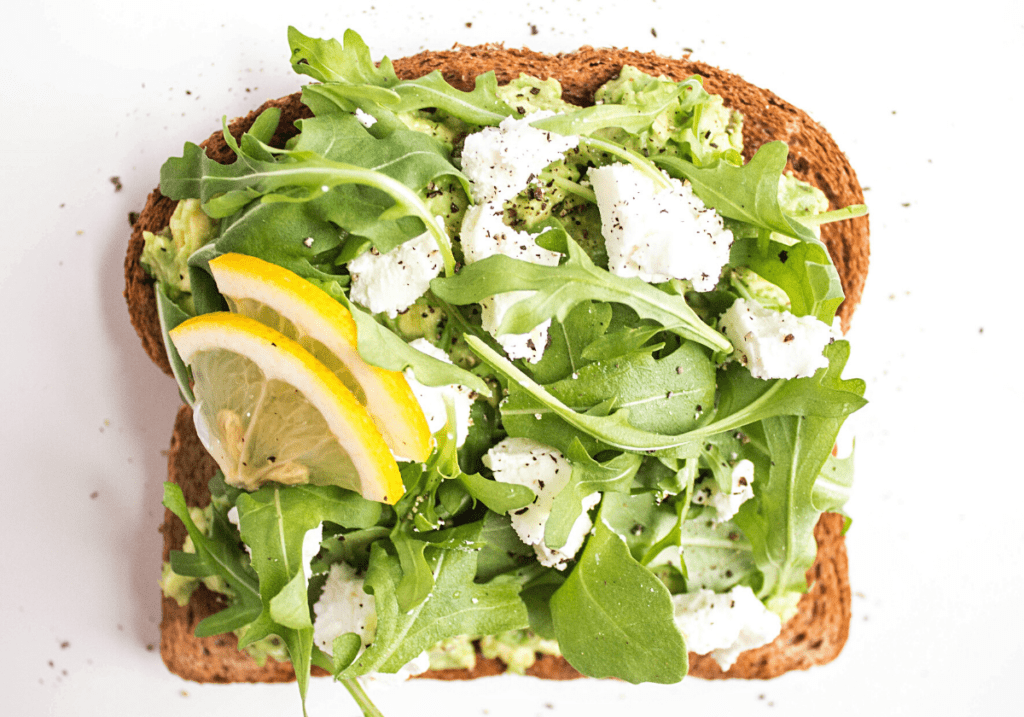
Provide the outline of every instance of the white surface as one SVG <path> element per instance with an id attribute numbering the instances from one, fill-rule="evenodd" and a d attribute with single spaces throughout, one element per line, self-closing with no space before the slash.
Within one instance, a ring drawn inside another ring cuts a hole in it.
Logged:
<path id="1" fill-rule="evenodd" d="M 1019 2 L 975 2 L 953 13 L 909 3 L 694 3 L 647 0 L 467 5 L 389 2 L 345 3 L 168 3 L 36 2 L 8 8 L 1 31 L 4 163 L 0 181 L 4 253 L 0 263 L 0 305 L 4 306 L 3 510 L 0 609 L 7 622 L 0 662 L 6 715 L 300 715 L 294 686 L 199 686 L 167 674 L 157 654 L 160 499 L 166 449 L 178 400 L 172 383 L 145 359 L 120 297 L 128 212 L 141 208 L 164 159 L 264 99 L 292 92 L 301 81 L 290 70 L 284 29 L 292 23 L 311 35 L 336 36 L 349 26 L 364 34 L 376 57 L 497 40 L 547 51 L 613 44 L 674 55 L 692 47 L 695 58 L 732 69 L 805 109 L 830 129 L 857 169 L 872 210 L 873 267 L 851 337 L 856 344 L 848 375 L 866 377 L 871 405 L 859 415 L 858 472 L 849 537 L 854 618 L 847 648 L 834 664 L 764 683 L 687 681 L 681 685 L 635 687 L 606 680 L 553 684 L 509 677 L 456 685 L 420 682 L 372 694 L 387 715 L 641 715 L 669 703 L 674 710 L 815 715 L 829 702 L 831 714 L 1009 714 L 1024 661 L 1020 612 L 1024 533 L 1019 517 L 1024 488 L 1017 453 L 1024 399 L 1014 357 L 1019 350 L 1020 182 L 1014 128 L 1024 109 L 1015 77 L 1024 66 L 1024 12 Z M 310 716 L 358 714 L 341 687 L 318 679 L 309 697 Z"/>

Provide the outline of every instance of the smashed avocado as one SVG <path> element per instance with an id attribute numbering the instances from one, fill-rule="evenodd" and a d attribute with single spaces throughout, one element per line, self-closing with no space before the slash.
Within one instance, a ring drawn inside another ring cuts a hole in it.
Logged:
<path id="1" fill-rule="evenodd" d="M 200 199 L 186 199 L 179 201 L 170 219 L 169 226 L 157 233 L 143 232 L 144 246 L 141 256 L 141 263 L 163 288 L 168 297 L 179 304 L 187 313 L 194 313 L 191 297 L 191 288 L 187 263 L 190 256 L 198 249 L 216 238 L 219 224 L 218 220 L 210 218 L 202 211 Z"/>
<path id="2" fill-rule="evenodd" d="M 642 155 L 667 154 L 682 156 L 698 166 L 705 166 L 721 159 L 737 165 L 742 164 L 742 115 L 736 111 L 727 109 L 721 96 L 708 94 L 703 88 L 698 77 L 693 78 L 690 87 L 679 93 L 679 84 L 664 76 L 656 77 L 650 76 L 631 66 L 624 66 L 619 76 L 599 88 L 594 97 L 597 103 L 611 103 L 642 108 L 663 100 L 669 95 L 677 92 L 677 97 L 657 117 L 649 129 L 634 135 L 615 127 L 598 131 L 597 136 L 618 143 Z"/>

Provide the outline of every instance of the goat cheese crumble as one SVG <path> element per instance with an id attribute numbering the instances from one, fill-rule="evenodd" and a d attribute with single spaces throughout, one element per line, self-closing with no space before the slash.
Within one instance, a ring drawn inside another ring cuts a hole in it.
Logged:
<path id="1" fill-rule="evenodd" d="M 476 203 L 500 202 L 513 197 L 526 188 L 531 180 L 550 164 L 560 159 L 565 152 L 578 146 L 579 138 L 575 136 L 564 136 L 532 127 L 529 123 L 555 115 L 550 111 L 538 111 L 524 119 L 506 118 L 496 127 L 488 127 L 466 138 L 462 154 L 462 171 L 471 180 L 473 198 Z"/>
<path id="2" fill-rule="evenodd" d="M 333 656 L 333 642 L 340 636 L 349 633 L 358 635 L 362 643 L 361 651 L 367 648 L 375 639 L 377 627 L 377 618 L 374 595 L 364 592 L 364 579 L 359 577 L 355 568 L 345 563 L 335 563 L 331 567 L 321 595 L 313 607 L 314 619 L 314 643 L 329 656 Z M 401 668 L 395 674 L 371 673 L 360 677 L 361 680 L 389 683 L 408 679 L 412 675 L 420 674 L 429 668 L 429 656 L 424 652 Z"/>
<path id="3" fill-rule="evenodd" d="M 472 206 L 467 212 L 463 222 L 460 237 L 466 263 L 472 263 L 497 254 L 545 266 L 557 266 L 561 255 L 538 246 L 534 236 L 508 227 L 502 220 L 503 210 L 498 201 Z M 530 332 L 522 334 L 497 334 L 498 330 L 505 315 L 512 305 L 532 295 L 531 291 L 516 291 L 496 295 L 481 302 L 483 328 L 493 335 L 511 359 L 523 358 L 532 363 L 537 363 L 542 356 L 548 342 L 548 331 L 551 321 L 547 320 L 534 327 Z"/>
<path id="4" fill-rule="evenodd" d="M 453 402 L 456 420 L 455 428 L 457 445 L 462 446 L 467 437 L 471 421 L 471 410 L 473 401 L 472 390 L 459 384 L 454 384 L 439 386 L 426 386 L 417 381 L 412 369 L 406 369 L 404 375 L 426 418 L 429 430 L 432 434 L 442 429 L 447 424 L 447 414 L 446 399 Z M 450 363 L 451 361 L 444 351 L 436 347 L 425 339 L 420 338 L 409 342 L 410 346 L 436 359 Z"/>
<path id="5" fill-rule="evenodd" d="M 315 616 L 313 642 L 328 655 L 333 655 L 333 643 L 336 638 L 347 633 L 355 633 L 361 638 L 364 649 L 372 643 L 376 633 L 377 619 L 374 596 L 363 591 L 364 580 L 358 576 L 355 568 L 345 563 L 335 563 L 331 567 L 321 595 L 312 608 Z"/>
<path id="6" fill-rule="evenodd" d="M 493 471 L 496 481 L 527 486 L 537 495 L 535 501 L 525 508 L 511 512 L 511 525 L 524 543 L 533 546 L 539 562 L 544 566 L 565 570 L 566 562 L 575 556 L 593 526 L 587 511 L 599 502 L 601 493 L 595 492 L 583 499 L 583 511 L 572 526 L 565 545 L 556 549 L 549 548 L 544 541 L 546 524 L 551 512 L 554 500 L 567 484 L 572 472 L 572 466 L 562 453 L 555 449 L 528 438 L 516 437 L 505 439 L 490 449 L 483 459 L 484 464 Z"/>
<path id="7" fill-rule="evenodd" d="M 766 608 L 748 586 L 736 586 L 727 593 L 717 594 L 710 590 L 703 589 L 690 593 L 673 595 L 674 622 L 686 640 L 688 650 L 700 654 L 710 654 L 723 670 L 728 670 L 735 662 L 741 652 L 768 644 L 780 634 L 782 623 L 780 617 Z"/>
<path id="8" fill-rule="evenodd" d="M 404 311 L 428 290 L 430 280 L 439 276 L 443 262 L 440 251 L 429 231 L 407 241 L 389 252 L 382 254 L 372 249 L 353 259 L 347 265 L 352 278 L 350 298 L 375 313 L 385 313 L 391 318 L 395 318 L 399 312 Z M 443 227 L 443 221 L 439 217 L 438 221 Z"/>
<path id="9" fill-rule="evenodd" d="M 355 118 L 367 129 L 371 127 L 377 122 L 376 118 L 360 109 L 361 108 L 356 108 L 354 114 Z"/>
<path id="10" fill-rule="evenodd" d="M 755 301 L 738 298 L 719 320 L 719 326 L 738 352 L 740 362 L 749 369 L 754 377 L 763 379 L 811 377 L 817 369 L 828 367 L 828 360 L 822 353 L 825 346 L 833 341 L 835 336 L 831 327 L 812 316 L 798 317 L 787 311 L 776 311 L 765 308 Z"/>
<path id="11" fill-rule="evenodd" d="M 595 192 L 612 274 L 624 277 L 638 277 L 648 283 L 660 283 L 674 278 L 691 281 L 695 290 L 703 292 L 712 290 L 718 282 L 723 266 L 728 263 L 733 236 L 717 213 L 706 205 L 693 193 L 691 185 L 670 178 L 671 188 L 657 191 L 654 181 L 629 164 L 613 164 L 590 170 L 588 176 Z"/>
<path id="12" fill-rule="evenodd" d="M 722 492 L 716 482 L 706 478 L 694 494 L 693 501 L 702 505 L 706 504 L 714 507 L 717 513 L 716 522 L 720 523 L 729 520 L 734 517 L 743 503 L 754 497 L 752 486 L 754 478 L 754 464 L 749 460 L 743 459 L 734 466 L 731 476 L 732 484 L 730 492 L 726 493 Z"/>

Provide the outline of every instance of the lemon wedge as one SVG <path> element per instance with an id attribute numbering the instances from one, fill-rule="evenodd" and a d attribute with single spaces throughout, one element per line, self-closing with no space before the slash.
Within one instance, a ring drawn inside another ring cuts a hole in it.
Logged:
<path id="1" fill-rule="evenodd" d="M 402 373 L 371 366 L 363 360 L 357 350 L 357 327 L 349 311 L 323 290 L 290 271 L 274 264 L 252 256 L 228 253 L 211 260 L 209 265 L 219 291 L 224 295 L 232 312 L 250 317 L 292 338 L 339 377 L 366 408 L 385 441 L 396 455 L 409 460 L 425 462 L 431 453 L 431 434 L 422 410 Z"/>
<path id="2" fill-rule="evenodd" d="M 168 332 L 183 361 L 191 367 L 197 401 L 195 408 L 200 437 L 224 472 L 227 483 L 251 491 L 270 481 L 289 484 L 337 485 L 357 492 L 368 499 L 393 504 L 402 495 L 403 487 L 397 464 L 366 410 L 338 378 L 293 340 L 251 318 L 226 312 L 216 312 L 193 317 Z"/>

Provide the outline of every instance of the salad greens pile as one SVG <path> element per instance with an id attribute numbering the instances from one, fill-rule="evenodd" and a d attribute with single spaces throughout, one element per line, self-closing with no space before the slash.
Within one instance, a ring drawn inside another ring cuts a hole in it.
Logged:
<path id="1" fill-rule="evenodd" d="M 822 511 L 841 511 L 852 480 L 852 459 L 833 458 L 832 449 L 845 417 L 864 405 L 864 382 L 841 378 L 850 347 L 841 339 L 824 348 L 829 365 L 807 378 L 759 380 L 732 357 L 734 347 L 717 328 L 718 317 L 739 297 L 832 324 L 844 293 L 816 226 L 863 213 L 863 206 L 828 212 L 822 193 L 784 173 L 788 148 L 772 141 L 742 164 L 742 118 L 704 90 L 698 76 L 679 83 L 628 68 L 598 91 L 594 107 L 565 104 L 557 81 L 523 77 L 499 88 L 493 72 L 480 76 L 471 92 L 454 89 L 438 72 L 413 80 L 399 79 L 386 58 L 376 66 L 360 37 L 349 30 L 343 42 L 309 38 L 292 28 L 288 34 L 293 69 L 316 80 L 301 91 L 312 114 L 283 149 L 268 144 L 280 120 L 278 109 L 267 109 L 238 141 L 223 131 L 237 161 L 218 165 L 193 143 L 162 167 L 160 191 L 180 203 L 173 228 L 148 238 L 143 260 L 154 275 L 165 331 L 192 315 L 226 308 L 207 267 L 210 259 L 230 251 L 253 255 L 289 269 L 328 292 L 351 312 L 358 326 L 358 350 L 367 363 L 412 374 L 425 386 L 461 384 L 476 392 L 468 438 L 458 447 L 451 426 L 435 434 L 436 448 L 426 463 L 399 463 L 406 492 L 395 506 L 377 505 L 341 488 L 269 484 L 250 494 L 226 485 L 219 473 L 210 484 L 213 502 L 204 512 L 188 508 L 178 486 L 166 484 L 165 504 L 189 530 L 189 551 L 173 552 L 169 566 L 179 588 L 215 578 L 231 605 L 198 625 L 198 636 L 235 631 L 255 655 L 288 655 L 304 696 L 312 664 L 343 680 L 369 714 L 375 713 L 353 677 L 394 671 L 441 642 L 520 631 L 555 641 L 568 662 L 588 676 L 671 683 L 687 674 L 687 647 L 673 620 L 672 595 L 703 587 L 720 592 L 745 585 L 785 620 L 794 612 L 816 552 L 813 530 Z M 736 240 L 716 289 L 697 294 L 686 280 L 654 284 L 609 273 L 598 208 L 586 171 L 615 161 L 630 164 L 662 185 L 668 176 L 688 180 L 697 196 L 717 211 Z M 472 195 L 459 158 L 466 135 L 539 110 L 554 111 L 534 126 L 581 140 L 504 207 L 504 222 L 563 256 L 557 266 L 543 266 L 497 255 L 463 266 L 459 232 Z M 572 465 L 571 478 L 555 499 L 543 538 L 550 549 L 563 546 L 589 495 L 599 493 L 591 535 L 565 569 L 545 568 L 512 529 L 509 515 L 535 500 L 530 488 L 495 481 L 482 458 L 505 436 L 530 438 L 560 451 Z M 347 262 L 369 250 L 385 253 L 426 232 L 437 242 L 445 268 L 426 294 L 398 318 L 372 314 L 350 300 Z M 331 565 L 342 561 L 360 571 L 376 605 L 377 635 L 366 650 L 354 632 L 337 638 L 330 656 L 313 644 L 313 610 Z M 523 333 L 550 319 L 549 343 L 537 364 L 509 359 L 481 324 L 479 301 L 511 290 L 532 292 L 506 312 L 500 333 Z M 694 499 L 702 484 L 731 491 L 731 466 L 741 459 L 755 465 L 754 497 L 724 522 Z M 305 532 L 323 523 L 321 550 L 307 576 L 301 554 Z M 451 364 L 408 345 L 420 337 L 445 350 Z M 191 401 L 187 370 L 167 342 L 183 394 Z M 227 516 L 236 507 L 238 528 Z"/>

